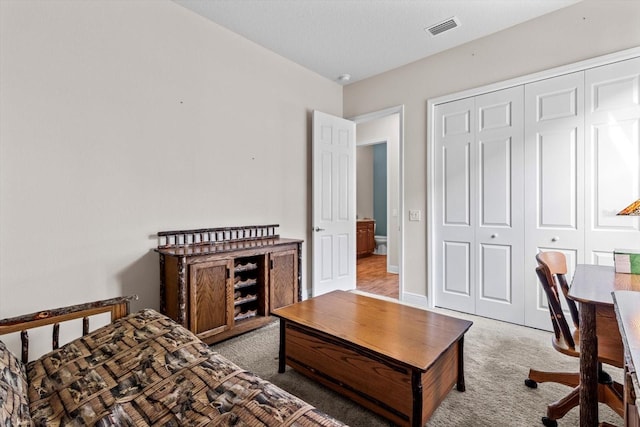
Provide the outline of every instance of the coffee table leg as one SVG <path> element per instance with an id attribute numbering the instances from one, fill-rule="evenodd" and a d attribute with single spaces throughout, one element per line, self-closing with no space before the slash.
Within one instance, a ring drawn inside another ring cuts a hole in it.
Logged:
<path id="1" fill-rule="evenodd" d="M 286 360 L 285 359 L 285 326 L 286 320 L 281 318 L 280 321 L 280 332 L 279 355 L 279 362 L 278 373 L 284 373 L 285 371 Z"/>
<path id="2" fill-rule="evenodd" d="M 458 378 L 457 382 L 456 387 L 458 391 L 463 392 L 467 389 L 465 388 L 464 371 L 463 353 L 464 343 L 464 335 L 459 339 L 458 344 Z"/>
<path id="3" fill-rule="evenodd" d="M 412 373 L 412 381 L 413 403 L 412 421 L 411 424 L 412 427 L 420 427 L 422 418 L 423 393 L 422 382 L 422 376 L 420 372 L 413 370 Z"/>

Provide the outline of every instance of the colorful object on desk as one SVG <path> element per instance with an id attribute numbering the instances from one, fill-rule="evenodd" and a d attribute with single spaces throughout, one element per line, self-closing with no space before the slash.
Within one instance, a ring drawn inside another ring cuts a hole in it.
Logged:
<path id="1" fill-rule="evenodd" d="M 640 274 L 640 250 L 628 249 L 614 249 L 614 257 L 615 273 L 621 273 Z"/>
<path id="2" fill-rule="evenodd" d="M 640 216 L 640 199 L 639 199 L 634 202 L 619 212 L 617 215 L 625 215 L 636 216 Z"/>

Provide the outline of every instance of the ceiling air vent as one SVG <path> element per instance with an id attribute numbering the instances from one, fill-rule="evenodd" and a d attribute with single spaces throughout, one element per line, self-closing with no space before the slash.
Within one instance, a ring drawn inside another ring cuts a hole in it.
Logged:
<path id="1" fill-rule="evenodd" d="M 450 30 L 459 26 L 460 25 L 458 20 L 455 16 L 444 21 L 426 28 L 426 31 L 433 36 L 435 36 L 444 32 Z"/>

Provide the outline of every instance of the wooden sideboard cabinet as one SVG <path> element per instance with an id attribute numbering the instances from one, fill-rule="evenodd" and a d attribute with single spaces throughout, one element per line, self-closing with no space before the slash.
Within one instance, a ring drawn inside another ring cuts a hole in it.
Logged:
<path id="1" fill-rule="evenodd" d="M 212 241 L 211 235 L 194 239 L 196 243 L 161 244 L 156 250 L 160 259 L 160 311 L 190 330 L 207 343 L 211 344 L 262 326 L 274 319 L 269 315 L 274 309 L 298 302 L 301 298 L 301 240 L 285 239 L 275 235 L 253 239 L 249 231 L 249 238 L 238 238 L 233 232 L 228 240 L 224 240 L 224 235 Z M 188 230 L 184 232 L 160 232 L 159 237 L 168 233 L 188 233 L 202 230 Z"/>
<path id="2" fill-rule="evenodd" d="M 356 241 L 357 245 L 357 258 L 365 257 L 373 254 L 376 246 L 374 237 L 375 227 L 375 220 L 368 220 L 365 219 L 361 220 L 357 220 L 356 231 L 357 237 Z"/>

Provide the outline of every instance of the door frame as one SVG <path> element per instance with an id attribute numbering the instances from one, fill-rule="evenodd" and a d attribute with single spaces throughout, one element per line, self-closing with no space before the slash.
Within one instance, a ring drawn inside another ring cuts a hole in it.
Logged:
<path id="1" fill-rule="evenodd" d="M 398 268 L 399 290 L 398 299 L 405 302 L 404 291 L 404 228 L 404 172 L 404 105 L 399 105 L 347 118 L 356 123 L 356 130 L 358 125 L 370 121 L 387 117 L 397 113 L 399 117 L 398 128 L 398 159 L 399 157 L 398 172 L 399 177 L 398 182 L 398 224 L 399 228 L 398 233 Z"/>
<path id="2" fill-rule="evenodd" d="M 390 216 L 391 218 L 390 210 L 389 195 L 391 187 L 388 169 L 389 171 L 389 155 L 388 157 L 389 150 L 388 137 L 383 137 L 357 143 L 356 144 L 356 160 L 357 158 L 357 149 L 360 147 L 373 146 L 381 144 L 386 144 L 387 162 L 387 172 L 386 187 L 387 201 L 386 206 L 387 216 L 386 229 L 389 230 L 390 226 Z M 391 271 L 389 257 L 387 257 L 387 272 L 398 273 L 398 271 Z M 389 247 L 394 239 L 389 239 L 389 234 L 387 231 L 387 247 Z M 358 188 L 356 179 L 356 193 Z M 357 159 L 356 161 L 356 174 L 357 172 Z M 399 205 L 397 208 L 399 212 Z M 357 278 L 357 272 L 356 274 L 356 280 Z M 357 198 L 356 203 L 357 205 Z"/>

